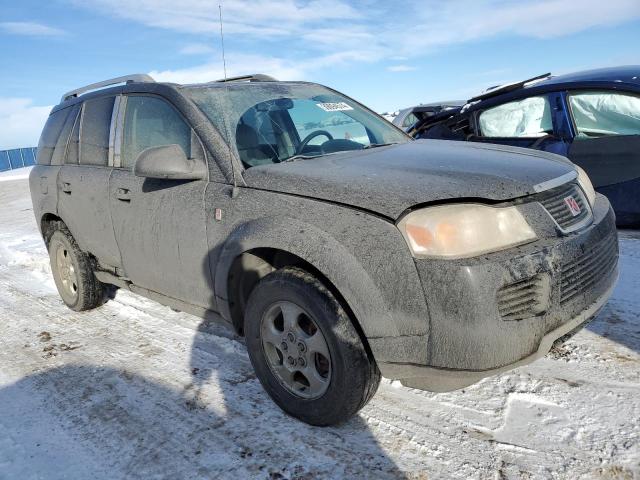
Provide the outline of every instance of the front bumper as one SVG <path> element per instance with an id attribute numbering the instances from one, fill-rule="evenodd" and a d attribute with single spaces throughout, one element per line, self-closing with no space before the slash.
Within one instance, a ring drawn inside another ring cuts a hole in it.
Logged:
<path id="1" fill-rule="evenodd" d="M 464 387 L 483 378 L 530 362 L 546 354 L 556 340 L 579 327 L 595 316 L 609 298 L 617 278 L 617 235 L 613 211 L 605 197 L 598 196 L 593 209 L 593 222 L 586 228 L 565 236 L 539 235 L 541 239 L 531 244 L 470 259 L 455 260 L 417 260 L 416 264 L 428 303 L 430 320 L 425 364 L 382 363 L 380 368 L 384 376 L 401 380 L 404 385 L 434 391 L 446 391 Z M 500 308 L 499 294 L 504 288 L 533 278 L 543 279 L 544 288 L 538 289 L 542 307 L 526 318 L 509 319 Z M 533 203 L 525 207 L 535 210 L 540 205 Z M 530 219 L 540 213 L 533 211 Z"/>

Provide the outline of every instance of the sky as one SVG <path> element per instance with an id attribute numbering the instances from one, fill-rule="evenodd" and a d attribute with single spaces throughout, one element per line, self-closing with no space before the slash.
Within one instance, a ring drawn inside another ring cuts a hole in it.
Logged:
<path id="1" fill-rule="evenodd" d="M 231 0 L 0 0 L 0 149 L 36 145 L 45 118 L 64 92 L 94 82 L 131 73 L 150 73 L 156 80 L 185 83 L 215 80 L 223 76 L 219 14 L 222 5 L 224 41 L 228 76 L 262 72 L 283 80 L 306 80 L 322 83 L 354 97 L 380 113 L 431 101 L 466 99 L 488 87 L 549 72 L 556 74 L 605 66 L 640 64 L 640 0 L 583 0 L 576 2 L 561 0 L 406 0 L 402 1 L 294 0 L 235 1 Z"/>

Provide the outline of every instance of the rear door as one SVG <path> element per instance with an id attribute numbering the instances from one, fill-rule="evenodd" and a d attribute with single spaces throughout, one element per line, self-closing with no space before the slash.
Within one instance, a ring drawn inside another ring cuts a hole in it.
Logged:
<path id="1" fill-rule="evenodd" d="M 628 224 L 640 222 L 640 95 L 617 91 L 578 91 L 568 94 L 567 99 L 575 133 L 574 139 L 567 156 L 588 173 L 595 188 L 609 198 L 617 214 L 619 223 Z"/>
<path id="2" fill-rule="evenodd" d="M 58 175 L 58 210 L 61 217 L 82 249 L 94 255 L 101 264 L 116 267 L 121 263 L 109 212 L 109 179 L 112 168 L 109 164 L 110 146 L 116 96 L 106 96 L 88 100 L 83 103 L 75 119 L 66 150 L 64 164 Z"/>
<path id="3" fill-rule="evenodd" d="M 39 141 L 37 152 L 37 163 L 29 177 L 31 195 L 37 222 L 39 223 L 44 213 L 53 213 L 58 214 L 58 197 L 59 193 L 57 179 L 65 158 L 70 135 L 79 112 L 79 105 L 74 105 L 51 113 L 45 125 Z"/>
<path id="4" fill-rule="evenodd" d="M 204 151 L 198 138 L 178 110 L 160 96 L 132 94 L 124 97 L 122 121 L 118 128 L 120 133 L 114 158 L 116 166 L 110 180 L 110 201 L 113 223 L 125 275 L 136 285 L 188 303 L 211 309 L 211 289 L 207 250 L 205 211 L 203 201 L 207 180 L 176 180 L 144 178 L 133 175 L 132 169 L 138 155 L 147 148 L 175 144 L 180 145 L 188 157 L 205 161 Z"/>

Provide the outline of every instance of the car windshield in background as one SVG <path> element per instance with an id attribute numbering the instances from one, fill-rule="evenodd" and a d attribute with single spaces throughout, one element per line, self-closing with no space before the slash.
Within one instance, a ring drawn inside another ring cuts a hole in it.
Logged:
<path id="1" fill-rule="evenodd" d="M 315 157 L 343 151 L 354 150 L 410 141 L 411 139 L 389 123 L 353 101 L 322 86 L 311 84 L 265 83 L 250 84 L 204 85 L 187 87 L 187 93 L 237 151 L 245 167 L 249 167 Z"/>

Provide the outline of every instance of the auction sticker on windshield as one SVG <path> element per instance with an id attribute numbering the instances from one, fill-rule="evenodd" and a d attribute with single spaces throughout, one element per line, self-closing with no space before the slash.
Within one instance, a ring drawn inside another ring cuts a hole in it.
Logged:
<path id="1" fill-rule="evenodd" d="M 338 111 L 353 110 L 353 108 L 344 102 L 335 102 L 333 103 L 329 102 L 327 103 L 317 103 L 316 105 L 325 111 L 328 112 Z"/>

